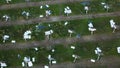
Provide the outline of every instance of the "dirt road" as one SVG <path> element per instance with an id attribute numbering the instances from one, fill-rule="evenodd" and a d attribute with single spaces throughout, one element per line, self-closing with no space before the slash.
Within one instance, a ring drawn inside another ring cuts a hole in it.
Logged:
<path id="1" fill-rule="evenodd" d="M 103 57 L 98 61 L 94 63 L 90 62 L 91 57 L 90 59 L 81 59 L 81 60 L 74 63 L 70 62 L 67 62 L 63 63 L 50 66 L 50 68 L 120 68 L 120 57 L 110 56 L 106 57 Z M 43 65 L 37 65 L 36 67 L 36 65 L 31 68 L 42 68 L 45 66 Z M 10 68 L 23 68 L 21 67 L 7 67 Z"/>
<path id="2" fill-rule="evenodd" d="M 31 2 L 21 3 L 12 4 L 2 5 L 0 6 L 0 10 L 14 9 L 22 8 L 31 7 L 39 6 L 49 4 L 49 5 L 54 4 L 60 4 L 74 2 L 78 2 L 87 1 L 91 1 L 89 0 L 50 0 L 48 1 L 35 2 Z"/>
<path id="3" fill-rule="evenodd" d="M 85 42 L 94 42 L 110 40 L 116 39 L 120 38 L 120 33 L 117 33 L 113 34 L 108 34 L 96 35 L 82 36 L 79 38 L 74 37 L 70 38 L 51 39 L 51 40 L 35 41 L 29 42 L 29 41 L 24 43 L 8 44 L 0 44 L 0 48 L 1 50 L 3 49 L 7 50 L 5 49 L 22 49 L 27 48 L 38 47 L 40 46 L 45 47 L 47 48 L 56 44 L 62 44 L 64 45 L 73 43 L 78 42 L 84 43 Z M 120 12 L 113 12 L 111 13 L 105 13 L 93 14 L 85 15 L 81 15 L 67 16 L 69 17 L 63 16 L 52 16 L 49 18 L 38 18 L 27 20 L 28 21 L 24 20 L 12 21 L 6 23 L 4 22 L 0 22 L 0 26 L 7 26 L 14 25 L 31 24 L 37 22 L 43 22 L 41 23 L 48 22 L 54 22 L 58 21 L 75 20 L 79 19 L 94 18 L 103 17 L 116 16 L 120 16 Z M 107 68 L 120 68 L 120 58 L 118 57 L 111 56 L 109 57 L 105 57 L 95 63 L 91 63 L 89 60 L 91 59 L 87 59 L 81 60 L 75 63 L 71 63 L 65 62 L 67 63 L 58 64 L 50 66 L 50 68 L 97 68 L 98 66 L 102 66 L 99 68 L 103 68 L 101 67 L 104 66 Z M 54 0 L 52 1 L 37 2 L 21 3 L 17 4 L 3 5 L 0 6 L 0 10 L 14 9 L 21 8 L 37 6 L 48 4 L 58 4 L 72 2 L 79 2 L 84 0 Z M 43 66 L 39 65 L 35 66 L 31 68 L 43 68 Z M 10 67 L 13 68 L 23 68 L 21 67 Z M 89 0 L 85 0 L 83 1 L 87 1 Z"/>
<path id="4" fill-rule="evenodd" d="M 32 19 L 26 20 L 22 20 L 12 21 L 6 22 L 0 21 L 0 27 L 3 26 L 17 25 L 29 24 L 40 23 L 44 23 L 48 22 L 46 23 L 53 22 L 61 21 L 74 20 L 87 19 L 93 18 L 106 17 L 113 17 L 118 16 L 119 18 L 120 14 L 120 11 L 116 11 L 118 12 L 104 13 L 92 14 L 84 15 L 80 15 L 66 16 L 52 16 L 48 18 L 44 17 L 45 18 L 39 18 L 39 17 Z"/>
<path id="5" fill-rule="evenodd" d="M 83 43 L 87 42 L 91 42 L 106 41 L 110 40 L 119 39 L 120 37 L 120 33 L 114 33 L 112 34 L 108 34 L 96 35 L 82 36 L 79 38 L 74 37 L 68 38 L 53 39 L 40 41 L 29 41 L 31 42 L 28 41 L 20 43 L 10 44 L 12 43 L 4 44 L 0 44 L 0 49 L 2 50 L 5 49 L 3 50 L 10 49 L 22 49 L 29 48 L 38 47 L 42 47 L 49 48 L 56 45 L 57 44 L 61 44 L 66 45 L 71 44 L 77 42 Z"/>
<path id="6" fill-rule="evenodd" d="M 53 68 L 104 68 L 102 67 L 109 68 L 119 68 L 120 64 L 120 58 L 118 57 L 113 57 L 109 56 L 111 57 L 105 57 L 101 59 L 102 60 L 95 62 L 97 63 L 92 63 L 91 64 L 90 59 L 82 60 L 76 63 L 69 63 L 63 64 L 65 63 L 58 65 L 54 65 L 50 67 Z"/>

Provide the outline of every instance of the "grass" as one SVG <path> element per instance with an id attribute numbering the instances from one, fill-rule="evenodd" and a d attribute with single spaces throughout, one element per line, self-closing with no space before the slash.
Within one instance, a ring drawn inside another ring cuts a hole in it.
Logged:
<path id="1" fill-rule="evenodd" d="M 117 49 L 115 49 L 119 46 L 120 42 L 120 39 L 115 39 L 117 40 L 107 41 L 94 42 L 80 43 L 75 43 L 68 45 L 64 45 L 66 46 L 59 44 L 53 47 L 55 50 L 54 54 L 53 52 L 52 54 L 51 50 L 47 50 L 44 48 L 39 47 L 39 50 L 37 51 L 36 52 L 33 48 L 29 49 L 25 49 L 23 50 L 19 49 L 15 50 L 17 49 L 11 50 L 0 50 L 0 60 L 5 61 L 7 62 L 8 66 L 8 67 L 15 66 L 21 66 L 21 62 L 23 61 L 24 56 L 36 57 L 36 62 L 33 64 L 38 65 L 38 64 L 43 65 L 48 64 L 48 60 L 47 57 L 50 53 L 57 61 L 57 63 L 68 62 L 73 62 L 74 58 L 72 58 L 72 54 L 75 54 L 81 57 L 81 58 L 76 61 L 83 59 L 93 58 L 97 58 L 97 55 L 95 55 L 94 51 L 96 47 L 100 47 L 104 55 L 101 57 L 112 56 L 116 56 L 120 57 L 120 56 L 117 52 Z M 73 51 L 70 47 L 71 45 L 76 47 L 75 51 L 74 49 Z M 19 59 L 17 56 L 19 53 L 21 56 Z M 14 59 L 11 59 L 12 58 Z"/>
<path id="2" fill-rule="evenodd" d="M 76 54 L 80 56 L 82 58 L 80 59 L 91 58 L 97 58 L 97 55 L 94 54 L 94 50 L 98 45 L 103 51 L 103 57 L 106 56 L 120 56 L 117 52 L 116 47 L 118 47 L 120 43 L 120 39 L 115 39 L 117 40 L 107 41 L 102 41 L 94 43 L 93 42 L 83 43 L 75 43 L 68 45 L 64 45 L 68 47 L 63 47 L 65 46 L 60 44 L 53 47 L 55 49 L 55 53 L 52 53 L 51 50 L 47 50 L 44 48 L 39 47 L 39 51 L 36 52 L 32 47 L 32 49 L 28 49 L 20 50 L 22 49 L 12 50 L 0 50 L 0 60 L 6 61 L 9 67 L 10 66 L 21 66 L 21 62 L 23 61 L 23 57 L 25 56 L 36 57 L 37 61 L 34 63 L 35 65 L 39 64 L 44 65 L 44 64 L 48 64 L 48 62 L 47 58 L 48 54 L 52 54 L 55 59 L 56 59 L 58 63 L 67 62 L 72 62 L 73 60 L 74 59 L 70 56 L 73 54 Z M 29 29 L 33 30 L 33 33 L 34 37 L 32 37 L 32 40 L 40 40 L 44 39 L 44 31 L 51 29 L 53 29 L 55 33 L 55 34 L 52 35 L 53 38 L 67 37 L 70 35 L 67 32 L 68 27 L 70 29 L 76 30 L 74 31 L 77 33 L 71 36 L 75 36 L 78 33 L 82 35 L 89 35 L 90 33 L 89 31 L 88 33 L 87 25 L 88 21 L 92 21 L 94 25 L 97 29 L 98 31 L 94 34 L 110 33 L 112 32 L 110 27 L 109 25 L 109 21 L 111 18 L 112 17 L 109 17 L 105 18 L 89 19 L 79 20 L 69 21 L 69 23 L 65 28 L 64 24 L 63 26 L 64 22 L 48 23 L 40 24 L 46 27 L 45 29 L 39 31 L 39 29 L 36 33 L 35 28 L 35 26 L 36 24 L 16 26 L 2 27 L 0 28 L 1 34 L 1 38 L 3 34 L 8 34 L 13 37 L 9 39 L 13 40 L 12 39 L 18 40 L 16 41 L 21 42 L 23 42 L 22 36 L 25 30 Z M 114 17 L 111 19 L 114 19 L 119 25 L 119 17 Z M 76 49 L 74 50 L 73 51 L 70 47 L 71 45 L 74 46 L 76 46 Z M 18 59 L 17 56 L 19 53 L 21 56 L 22 57 Z M 48 24 L 51 24 L 51 27 L 48 27 Z M 6 42 L 10 42 L 10 40 L 9 40 L 9 41 Z M 10 59 L 13 58 L 15 59 Z M 78 60 L 80 60 L 79 58 Z M 16 65 L 15 63 L 16 61 Z M 102 27 L 103 26 L 105 27 Z M 1 40 L 2 42 L 2 39 Z"/>
<path id="3" fill-rule="evenodd" d="M 90 32 L 88 30 L 88 22 L 93 22 L 94 27 L 98 30 L 94 33 L 96 34 L 111 33 L 112 33 L 112 29 L 110 28 L 109 21 L 110 19 L 114 19 L 117 25 L 118 23 L 119 25 L 119 17 L 106 17 L 104 18 L 87 19 L 79 20 L 67 21 L 69 22 L 67 26 L 64 26 L 64 21 L 58 22 L 48 23 L 38 24 L 45 27 L 44 29 L 38 29 L 34 26 L 39 25 L 37 24 L 21 25 L 9 26 L 1 27 L 0 30 L 1 34 L 0 32 L 0 41 L 2 44 L 2 39 L 3 35 L 7 34 L 11 37 L 10 38 L 7 42 L 9 42 L 13 39 L 14 39 L 18 42 L 24 42 L 23 37 L 23 35 L 25 31 L 30 29 L 32 32 L 32 40 L 27 40 L 29 41 L 38 40 L 36 41 L 44 40 L 45 38 L 44 32 L 49 30 L 51 29 L 55 32 L 52 34 L 52 38 L 60 38 L 69 37 L 68 29 L 74 30 L 75 32 L 75 33 L 71 35 L 73 36 L 77 36 L 75 35 L 80 34 L 82 36 L 86 35 L 90 35 Z M 50 28 L 48 25 L 49 23 L 51 26 Z"/>
<path id="4" fill-rule="evenodd" d="M 12 0 L 10 4 L 20 3 L 24 3 L 28 1 L 32 2 L 36 2 L 45 1 L 47 0 Z M 6 1 L 7 0 L 0 0 L 0 5 L 7 4 Z"/>
<path id="5" fill-rule="evenodd" d="M 91 0 L 91 1 L 98 1 L 101 2 L 102 1 L 102 2 L 108 2 L 108 3 L 116 3 L 116 2 L 119 2 L 119 0 Z M 10 4 L 15 4 L 15 3 L 23 3 L 26 2 L 27 0 L 18 0 L 16 1 L 16 0 L 12 0 L 12 2 Z M 40 1 L 47 1 L 47 0 L 29 0 L 30 2 L 40 2 Z M 0 5 L 6 4 L 6 1 L 5 0 L 0 0 Z M 48 1 L 50 1 L 48 0 Z"/>
<path id="6" fill-rule="evenodd" d="M 4 50 L 0 51 L 0 60 L 5 61 L 6 61 L 8 66 L 21 66 L 21 64 L 23 60 L 24 57 L 26 56 L 30 56 L 32 59 L 32 57 L 36 57 L 37 61 L 34 63 L 46 64 L 47 60 L 46 57 L 48 54 L 47 55 L 47 50 L 43 48 L 39 48 L 39 51 L 37 52 L 33 49 L 29 49 L 23 50 L 19 49 L 15 50 L 9 50 L 11 51 L 7 50 Z M 19 53 L 20 57 L 18 59 L 18 55 Z M 12 59 L 11 60 L 11 58 L 12 58 Z M 43 60 L 44 60 L 44 61 L 43 62 Z"/>
<path id="7" fill-rule="evenodd" d="M 72 54 L 75 54 L 80 56 L 81 58 L 77 60 L 79 60 L 89 58 L 97 58 L 97 55 L 94 54 L 94 50 L 98 45 L 103 51 L 103 57 L 108 56 L 120 56 L 117 52 L 116 47 L 118 47 L 120 43 L 120 39 L 115 39 L 117 40 L 107 41 L 94 42 L 80 43 L 75 43 L 68 45 L 64 45 L 68 47 L 66 47 L 65 46 L 60 44 L 53 47 L 55 49 L 55 53 L 52 53 L 51 50 L 48 50 L 44 48 L 39 47 L 39 50 L 37 51 L 36 52 L 33 48 L 29 49 L 24 49 L 4 50 L 0 50 L 0 60 L 3 61 L 7 62 L 8 67 L 17 66 L 21 66 L 21 62 L 23 61 L 24 56 L 36 57 L 36 62 L 34 63 L 35 65 L 39 64 L 43 65 L 48 64 L 48 61 L 47 56 L 50 54 L 52 54 L 55 59 L 56 59 L 58 63 L 67 62 L 71 62 L 73 61 Z M 45 23 L 40 25 L 45 26 L 45 28 L 40 30 L 38 30 L 34 27 L 39 24 L 22 25 L 8 26 L 4 27 L 0 27 L 0 43 L 2 43 L 2 37 L 5 33 L 6 34 L 10 35 L 10 39 L 6 42 L 9 43 L 10 41 L 10 40 L 14 39 L 18 42 L 24 42 L 23 37 L 23 33 L 27 30 L 29 29 L 32 30 L 32 40 L 28 40 L 31 41 L 36 40 L 41 41 L 39 40 L 44 40 L 45 36 L 44 37 L 44 32 L 48 30 L 53 29 L 54 31 L 54 35 L 53 33 L 52 38 L 70 37 L 67 31 L 69 29 L 74 30 L 76 33 L 71 36 L 76 36 L 77 34 L 84 35 L 90 35 L 90 32 L 88 31 L 88 27 L 87 25 L 89 21 L 93 22 L 94 26 L 97 30 L 95 33 L 96 34 L 108 33 L 112 33 L 112 31 L 109 25 L 109 21 L 110 19 L 114 19 L 117 24 L 119 24 L 119 17 L 102 17 L 104 18 L 87 19 L 79 20 L 67 21 L 69 22 L 67 26 L 64 26 L 64 21 L 51 23 Z M 2 16 L 5 14 L 7 14 L 12 17 L 11 18 L 12 21 L 19 19 L 19 20 L 24 19 L 25 19 L 21 14 L 22 11 L 30 11 L 31 16 L 30 17 L 30 18 L 34 18 L 39 16 L 40 14 L 44 14 L 45 16 L 45 12 L 43 12 L 47 9 L 45 8 L 42 10 L 39 9 L 39 7 L 30 7 L 32 8 L 15 9 L 17 10 L 11 9 L 13 10 L 4 10 L 0 11 L 0 18 L 2 21 Z M 62 15 L 63 15 L 64 7 L 69 6 L 73 11 L 74 12 L 70 15 L 85 14 L 83 9 L 83 5 L 82 5 L 79 3 L 68 3 L 70 4 L 52 5 L 51 5 L 49 9 L 51 9 L 53 14 L 53 16 Z M 100 4 L 100 1 L 95 1 L 97 2 L 91 2 L 90 8 L 91 8 L 90 12 L 88 13 L 97 13 L 106 12 L 102 7 Z M 108 2 L 113 8 L 108 12 L 118 11 L 119 9 L 118 7 L 120 6 L 116 5 L 116 1 L 114 0 L 102 0 L 105 1 L 110 1 Z M 13 3 L 23 2 L 23 0 L 13 0 Z M 73 51 L 70 47 L 71 45 L 76 46 L 76 49 L 74 50 Z M 3 1 L 3 5 L 4 4 L 3 0 L 0 0 L 0 5 Z M 18 54 L 22 55 L 20 56 L 22 57 L 18 58 Z M 52 27 L 48 27 L 48 24 L 52 25 L 50 26 Z M 92 9 L 92 8 L 96 8 L 97 9 Z M 37 1 L 39 0 L 35 0 Z"/>
<path id="8" fill-rule="evenodd" d="M 24 11 L 26 11 L 30 12 L 30 17 L 28 18 L 34 18 L 39 17 L 39 15 L 43 14 L 45 17 L 45 11 L 46 9 L 50 9 L 52 12 L 52 16 L 65 15 L 64 13 L 64 9 L 67 5 L 68 6 L 71 8 L 72 12 L 73 13 L 69 15 L 85 14 L 84 7 L 85 6 L 80 3 L 82 2 L 77 2 L 79 3 L 74 3 L 62 4 L 54 5 L 50 5 L 50 8 L 47 8 L 41 9 L 38 7 L 31 7 L 27 8 L 17 9 L 3 10 L 0 11 L 0 19 L 3 20 L 2 17 L 5 13 L 6 14 L 10 16 L 11 17 L 11 21 L 25 19 L 24 15 L 23 17 L 21 13 Z M 100 3 L 102 1 L 93 1 L 92 3 L 91 1 L 89 6 L 90 10 L 89 13 L 102 13 L 107 12 L 105 11 L 107 10 L 103 9 L 103 5 L 102 7 Z M 109 3 L 111 6 L 111 8 L 109 12 L 119 11 L 120 9 L 117 7 L 120 7 L 120 6 L 113 2 L 112 4 L 111 2 Z"/>

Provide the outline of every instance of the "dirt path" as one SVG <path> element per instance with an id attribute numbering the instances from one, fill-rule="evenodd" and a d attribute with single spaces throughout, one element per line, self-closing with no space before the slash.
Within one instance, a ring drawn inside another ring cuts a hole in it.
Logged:
<path id="1" fill-rule="evenodd" d="M 97 67 L 101 68 L 105 67 L 106 68 L 119 68 L 120 66 L 120 57 L 110 56 L 108 57 L 104 57 L 100 59 L 100 60 L 95 63 L 90 62 L 90 59 L 80 59 L 82 60 L 75 62 L 77 63 L 67 62 L 63 63 L 50 66 L 50 68 L 99 68 Z M 38 66 L 34 66 L 31 68 L 43 68 L 43 65 L 36 65 Z M 7 67 L 10 68 L 23 68 L 21 67 Z"/>
<path id="2" fill-rule="evenodd" d="M 50 0 L 49 1 L 45 1 L 37 2 L 32 2 L 20 3 L 12 4 L 2 5 L 0 6 L 0 10 L 14 9 L 22 8 L 31 7 L 39 6 L 49 4 L 49 5 L 54 4 L 60 4 L 74 2 L 78 2 L 87 1 L 91 1 L 89 0 L 51 0 L 53 1 Z"/>
<path id="3" fill-rule="evenodd" d="M 2 50 L 5 49 L 3 50 L 10 49 L 22 49 L 27 48 L 40 47 L 51 48 L 51 47 L 56 45 L 57 44 L 61 44 L 66 45 L 71 44 L 77 42 L 83 43 L 88 42 L 92 42 L 105 41 L 112 40 L 120 38 L 120 33 L 115 33 L 113 34 L 106 34 L 96 35 L 82 36 L 79 38 L 74 37 L 70 38 L 66 38 L 54 39 L 39 41 L 29 41 L 22 43 L 24 42 L 20 43 L 12 44 L 11 43 L 7 44 L 0 44 L 0 49 Z"/>
<path id="4" fill-rule="evenodd" d="M 35 41 L 22 43 L 10 44 L 0 44 L 0 48 L 1 50 L 4 49 L 12 49 L 21 48 L 21 49 L 25 48 L 38 47 L 38 46 L 49 47 L 56 44 L 70 44 L 76 42 L 82 42 L 80 43 L 89 42 L 95 42 L 102 41 L 111 40 L 115 39 L 120 38 L 120 33 L 116 33 L 114 34 L 107 34 L 99 35 L 87 36 L 83 36 L 80 38 L 73 37 L 71 38 L 67 38 L 55 39 L 39 41 Z M 81 19 L 92 18 L 103 17 L 116 16 L 120 16 L 120 12 L 115 12 L 111 13 L 107 13 L 93 14 L 85 15 L 81 15 L 67 16 L 69 17 L 63 16 L 52 16 L 49 18 L 38 18 L 27 20 L 28 21 L 22 20 L 13 22 L 13 21 L 5 23 L 6 22 L 2 22 L 1 21 L 0 26 L 17 25 L 27 24 L 31 24 L 35 22 L 52 22 L 61 21 L 72 20 Z M 119 68 L 120 66 L 120 58 L 118 57 L 106 57 L 104 58 L 103 58 L 99 61 L 95 63 L 91 63 L 89 60 L 89 59 L 82 60 L 76 63 L 65 63 L 53 65 L 49 68 L 94 68 L 92 67 L 96 68 L 98 66 L 105 66 L 107 68 Z M 22 3 L 16 4 L 4 5 L 0 6 L 0 10 L 14 9 L 21 8 L 37 6 L 48 4 L 58 4 L 72 2 L 79 2 L 84 0 L 54 0 L 52 1 L 36 2 Z M 43 66 L 33 66 L 35 67 L 31 67 L 34 68 L 43 68 Z M 17 68 L 23 68 L 21 67 L 14 67 Z M 85 0 L 87 1 L 89 0 Z M 14 68 L 13 66 L 12 68 Z"/>
<path id="5" fill-rule="evenodd" d="M 107 68 L 119 68 L 120 62 L 120 58 L 118 57 L 105 57 L 103 58 L 99 61 L 95 62 L 97 63 L 92 63 L 91 64 L 90 59 L 82 60 L 76 63 L 65 63 L 67 64 L 63 63 L 65 64 L 55 65 L 51 66 L 51 68 L 98 68 L 99 67 L 102 68 L 102 66 L 105 66 Z M 101 66 L 101 67 L 100 67 L 100 66 Z"/>
<path id="6" fill-rule="evenodd" d="M 43 17 L 45 18 L 38 18 L 40 17 L 36 18 L 27 20 L 22 20 L 12 21 L 6 22 L 0 21 L 0 26 L 4 26 L 17 25 L 29 24 L 40 23 L 44 23 L 48 22 L 46 23 L 51 22 L 64 21 L 70 20 L 74 20 L 87 19 L 93 18 L 104 17 L 111 17 L 120 16 L 120 11 L 116 11 L 118 12 L 104 13 L 92 14 L 84 15 L 80 15 L 66 16 L 52 16 L 48 18 Z"/>

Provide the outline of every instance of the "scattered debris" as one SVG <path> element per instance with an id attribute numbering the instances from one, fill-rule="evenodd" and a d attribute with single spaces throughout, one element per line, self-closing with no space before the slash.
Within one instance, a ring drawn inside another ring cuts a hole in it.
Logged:
<path id="1" fill-rule="evenodd" d="M 94 53 L 98 55 L 97 60 L 99 60 L 101 55 L 103 55 L 102 52 L 102 50 L 98 47 L 96 47 L 95 51 L 96 52 Z"/>
<path id="2" fill-rule="evenodd" d="M 19 58 L 21 58 L 21 55 L 19 54 L 16 56 Z"/>
<path id="3" fill-rule="evenodd" d="M 42 18 L 45 16 L 43 15 L 38 16 L 41 18 Z"/>
<path id="4" fill-rule="evenodd" d="M 56 64 L 56 60 L 53 58 L 52 58 L 50 54 L 49 54 L 47 58 L 48 58 L 50 66 L 52 64 Z"/>
<path id="5" fill-rule="evenodd" d="M 67 20 L 64 24 L 66 26 L 68 24 Z"/>
<path id="6" fill-rule="evenodd" d="M 5 43 L 5 41 L 9 39 L 9 35 L 4 35 L 3 38 L 3 43 Z"/>
<path id="7" fill-rule="evenodd" d="M 120 47 L 117 47 L 117 52 L 120 53 Z"/>
<path id="8" fill-rule="evenodd" d="M 35 57 L 32 57 L 32 62 L 35 62 Z"/>
<path id="9" fill-rule="evenodd" d="M 113 27 L 113 34 L 117 28 L 117 27 L 113 19 L 111 19 L 110 21 L 110 25 L 112 29 Z"/>
<path id="10" fill-rule="evenodd" d="M 71 9 L 67 6 L 68 7 L 64 8 L 64 13 L 68 15 L 67 16 L 72 13 Z"/>
<path id="11" fill-rule="evenodd" d="M 52 52 L 55 52 L 55 49 L 52 49 Z"/>
<path id="12" fill-rule="evenodd" d="M 88 6 L 85 6 L 84 9 L 86 12 L 87 15 L 89 9 Z"/>
<path id="13" fill-rule="evenodd" d="M 50 16 L 52 14 L 51 10 L 46 10 L 45 13 L 46 13 L 46 17 Z"/>
<path id="14" fill-rule="evenodd" d="M 33 65 L 32 61 L 36 62 L 35 61 L 35 58 L 33 57 L 31 62 L 30 57 L 24 57 L 23 61 L 24 60 L 22 63 L 22 67 L 28 66 L 29 67 L 33 67 Z"/>
<path id="15" fill-rule="evenodd" d="M 88 25 L 88 30 L 91 31 L 91 36 L 95 30 L 96 32 L 96 28 L 94 28 L 92 23 L 90 22 Z"/>
<path id="16" fill-rule="evenodd" d="M 110 8 L 109 5 L 104 2 L 101 2 L 101 4 L 104 8 L 105 9 L 107 10 L 107 13 Z"/>
<path id="17" fill-rule="evenodd" d="M 7 15 L 4 15 L 3 17 L 7 23 L 7 21 L 11 18 Z"/>
<path id="18" fill-rule="evenodd" d="M 48 40 L 49 38 L 49 37 L 52 33 L 53 35 L 53 30 L 48 30 L 50 31 L 45 31 L 45 37 L 46 35 Z"/>
<path id="19" fill-rule="evenodd" d="M 7 64 L 4 62 L 0 62 L 0 64 L 1 68 L 7 67 Z"/>
<path id="20" fill-rule="evenodd" d="M 76 46 L 71 46 L 71 50 L 72 48 L 74 51 L 75 47 Z"/>
<path id="21" fill-rule="evenodd" d="M 43 6 L 40 6 L 40 9 L 43 9 Z"/>
<path id="22" fill-rule="evenodd" d="M 6 0 L 6 3 L 9 3 L 13 0 Z"/>
<path id="23" fill-rule="evenodd" d="M 56 64 L 57 63 L 54 59 L 54 61 L 52 61 L 52 64 Z"/>
<path id="24" fill-rule="evenodd" d="M 73 32 L 74 34 L 74 31 L 69 29 L 68 28 L 68 33 L 70 33 L 70 38 Z"/>
<path id="25" fill-rule="evenodd" d="M 76 38 L 80 38 L 81 36 L 82 35 L 78 34 L 77 33 Z"/>
<path id="26" fill-rule="evenodd" d="M 39 51 L 38 50 L 37 46 L 35 49 L 34 47 L 35 51 Z"/>
<path id="27" fill-rule="evenodd" d="M 48 9 L 50 6 L 46 4 L 47 5 L 45 5 Z"/>
<path id="28" fill-rule="evenodd" d="M 26 17 L 27 20 L 30 15 L 30 13 L 25 11 L 24 12 L 23 10 L 22 15 Z"/>
<path id="29" fill-rule="evenodd" d="M 22 62 L 22 67 L 25 67 L 25 62 Z"/>
<path id="30" fill-rule="evenodd" d="M 33 64 L 30 60 L 28 63 L 28 67 L 33 67 Z"/>
<path id="31" fill-rule="evenodd" d="M 49 66 L 45 65 L 44 68 L 49 68 Z"/>
<path id="32" fill-rule="evenodd" d="M 105 2 L 101 2 L 101 5 L 105 6 L 103 5 L 107 4 Z"/>
<path id="33" fill-rule="evenodd" d="M 89 60 L 94 63 L 95 62 L 97 62 L 93 59 Z"/>
<path id="34" fill-rule="evenodd" d="M 17 42 L 14 40 L 12 40 L 11 43 L 15 44 Z"/>
<path id="35" fill-rule="evenodd" d="M 72 57 L 74 58 L 73 62 L 75 62 L 79 57 L 80 59 L 80 56 L 73 54 Z"/>
<path id="36" fill-rule="evenodd" d="M 24 33 L 23 37 L 25 40 L 30 39 L 31 39 L 31 33 L 33 33 L 29 30 L 28 30 Z"/>

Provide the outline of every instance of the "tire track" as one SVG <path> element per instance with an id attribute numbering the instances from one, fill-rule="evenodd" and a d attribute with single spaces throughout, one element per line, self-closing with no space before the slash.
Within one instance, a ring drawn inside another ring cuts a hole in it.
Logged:
<path id="1" fill-rule="evenodd" d="M 27 41 L 23 43 L 22 41 L 22 43 L 18 43 L 12 44 L 11 43 L 5 44 L 0 44 L 0 50 L 16 49 L 23 49 L 37 47 L 41 47 L 50 48 L 56 45 L 57 44 L 67 45 L 70 44 L 78 42 L 82 43 L 89 42 L 94 42 L 103 41 L 107 41 L 111 40 L 118 39 L 120 38 L 120 33 L 114 33 L 112 34 L 106 34 L 94 35 L 82 36 L 79 38 L 74 37 L 68 38 L 53 39 L 48 40 L 36 41 Z"/>
<path id="2" fill-rule="evenodd" d="M 20 3 L 12 4 L 2 5 L 0 6 L 0 10 L 4 10 L 13 9 L 23 8 L 30 7 L 34 7 L 48 4 L 50 5 L 57 4 L 61 4 L 74 2 L 78 2 L 87 1 L 91 1 L 89 0 L 51 0 L 53 1 L 49 0 L 51 1 L 46 1 L 36 2 L 32 2 Z"/>
<path id="3" fill-rule="evenodd" d="M 106 56 L 108 57 L 103 57 L 98 61 L 97 61 L 94 63 L 90 62 L 90 59 L 92 58 L 86 59 L 82 59 L 74 63 L 70 62 L 61 63 L 49 66 L 51 67 L 49 68 L 99 68 L 97 67 L 102 68 L 102 67 L 109 68 L 119 68 L 120 64 L 120 58 L 115 56 Z M 43 68 L 44 66 L 40 64 L 38 65 L 36 65 L 31 68 Z M 21 67 L 7 67 L 10 68 L 23 68 Z"/>
<path id="4" fill-rule="evenodd" d="M 83 15 L 79 15 L 65 16 L 52 16 L 45 18 L 47 17 L 41 18 L 37 17 L 37 18 L 27 20 L 23 20 L 11 21 L 6 22 L 2 21 L 0 21 L 0 28 L 2 26 L 6 26 L 17 25 L 30 24 L 40 23 L 44 23 L 48 22 L 46 23 L 51 22 L 56 22 L 61 21 L 74 20 L 87 19 L 93 18 L 106 17 L 113 17 L 118 16 L 119 18 L 120 14 L 120 11 L 116 11 L 118 12 L 104 13 L 93 14 Z"/>

